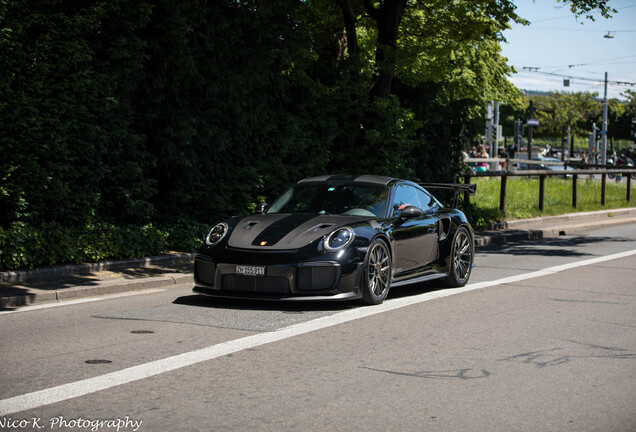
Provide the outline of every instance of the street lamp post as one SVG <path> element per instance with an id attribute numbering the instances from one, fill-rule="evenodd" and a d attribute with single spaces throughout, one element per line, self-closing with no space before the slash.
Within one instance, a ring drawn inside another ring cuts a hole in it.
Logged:
<path id="1" fill-rule="evenodd" d="M 604 95 L 603 118 L 602 128 L 601 132 L 602 146 L 601 164 L 606 166 L 607 160 L 607 138 L 608 116 L 608 107 L 607 94 L 608 78 L 608 74 L 609 73 L 605 72 Z"/>

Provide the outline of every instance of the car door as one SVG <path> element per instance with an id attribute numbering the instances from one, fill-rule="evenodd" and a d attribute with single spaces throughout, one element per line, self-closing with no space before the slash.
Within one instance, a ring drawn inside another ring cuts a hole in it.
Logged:
<path id="1" fill-rule="evenodd" d="M 436 206 L 431 207 L 430 197 L 418 188 L 410 184 L 404 183 L 397 186 L 394 194 L 393 205 L 394 228 L 393 232 L 394 248 L 393 252 L 394 274 L 397 277 L 413 272 L 434 260 L 437 255 L 437 236 L 438 226 Z M 418 217 L 407 218 L 401 217 L 402 210 L 409 205 L 415 206 L 422 210 L 422 215 Z"/>

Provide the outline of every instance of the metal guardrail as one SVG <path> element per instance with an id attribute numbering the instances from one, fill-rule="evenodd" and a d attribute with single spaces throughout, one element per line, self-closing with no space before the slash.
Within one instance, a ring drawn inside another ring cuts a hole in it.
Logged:
<path id="1" fill-rule="evenodd" d="M 584 165 L 579 162 L 575 162 L 571 165 L 567 162 L 563 163 L 531 160 L 491 158 L 468 158 L 463 161 L 469 163 L 477 163 L 482 162 L 499 167 L 504 166 L 506 170 L 491 170 L 483 172 L 465 172 L 460 174 L 464 179 L 464 184 L 469 184 L 471 178 L 488 177 L 500 177 L 501 181 L 499 210 L 505 211 L 506 203 L 506 190 L 508 177 L 539 177 L 539 210 L 544 211 L 545 185 L 545 178 L 555 176 L 572 178 L 572 207 L 577 208 L 577 181 L 579 175 L 601 175 L 601 205 L 605 206 L 606 198 L 606 180 L 608 175 L 623 175 L 627 178 L 626 195 L 626 201 L 631 202 L 631 184 L 632 178 L 636 178 L 636 167 L 627 166 L 612 168 L 596 165 Z M 513 170 L 515 164 L 540 165 L 553 165 L 576 166 L 576 169 L 550 170 L 545 169 L 535 170 Z M 469 203 L 469 196 L 465 193 L 464 202 Z"/>

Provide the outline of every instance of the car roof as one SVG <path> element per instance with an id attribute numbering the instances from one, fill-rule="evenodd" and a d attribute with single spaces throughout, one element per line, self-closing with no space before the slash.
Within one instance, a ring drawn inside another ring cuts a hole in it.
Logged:
<path id="1" fill-rule="evenodd" d="M 397 180 L 393 178 L 384 176 L 372 175 L 347 175 L 338 174 L 334 175 L 329 175 L 313 177 L 300 180 L 298 183 L 313 182 L 347 181 L 352 182 L 359 182 L 379 184 L 386 185 L 395 180 Z"/>
<path id="2" fill-rule="evenodd" d="M 533 157 L 532 160 L 537 161 L 548 161 L 561 162 L 563 161 L 559 159 L 554 157 L 536 156 L 538 157 Z"/>

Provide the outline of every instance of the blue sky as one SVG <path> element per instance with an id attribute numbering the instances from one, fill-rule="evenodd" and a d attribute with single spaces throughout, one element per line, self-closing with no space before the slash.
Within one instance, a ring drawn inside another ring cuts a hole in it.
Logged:
<path id="1" fill-rule="evenodd" d="M 604 90 L 603 85 L 605 72 L 608 72 L 608 97 L 620 97 L 621 92 L 630 89 L 636 92 L 636 85 L 630 86 L 616 83 L 625 82 L 636 84 L 636 0 L 610 0 L 610 5 L 618 11 L 611 19 L 605 19 L 597 15 L 595 22 L 582 18 L 576 19 L 567 6 L 555 0 L 516 0 L 517 14 L 531 22 L 530 26 L 513 25 L 511 29 L 504 32 L 507 43 L 502 43 L 503 55 L 518 72 L 509 79 L 519 88 L 526 90 L 580 92 L 595 92 L 602 98 Z M 568 76 L 570 80 L 570 87 L 564 87 L 564 80 Z M 523 69 L 528 68 L 538 68 L 537 72 Z M 609 34 L 614 38 L 603 37 Z"/>

